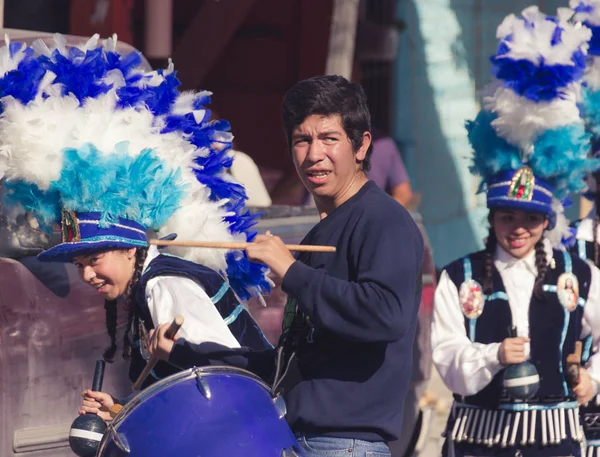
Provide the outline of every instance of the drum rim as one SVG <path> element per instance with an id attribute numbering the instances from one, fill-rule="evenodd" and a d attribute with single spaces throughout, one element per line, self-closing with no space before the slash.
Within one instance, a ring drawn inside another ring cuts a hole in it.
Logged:
<path id="1" fill-rule="evenodd" d="M 201 367 L 194 367 L 178 372 L 159 380 L 141 391 L 125 405 L 123 407 L 109 424 L 107 429 L 100 443 L 97 455 L 101 455 L 108 443 L 108 439 L 113 433 L 117 433 L 119 427 L 129 412 L 146 401 L 150 397 L 162 391 L 171 386 L 188 380 L 197 377 L 199 373 L 203 376 L 211 376 L 226 373 L 235 373 L 251 379 L 260 385 L 272 396 L 270 387 L 257 375 L 247 370 L 241 368 L 229 366 L 203 366 Z"/>

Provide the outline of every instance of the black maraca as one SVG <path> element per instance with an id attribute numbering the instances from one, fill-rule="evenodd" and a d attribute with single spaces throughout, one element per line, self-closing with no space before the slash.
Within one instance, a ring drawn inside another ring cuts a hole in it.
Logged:
<path id="1" fill-rule="evenodd" d="M 540 378 L 536 366 L 526 360 L 525 362 L 510 365 L 505 369 L 503 379 L 503 385 L 510 397 L 516 400 L 527 400 L 534 397 L 539 389 Z M 517 338 L 517 328 L 513 326 L 508 328 L 509 338 Z"/>
<path id="2" fill-rule="evenodd" d="M 72 424 L 69 435 L 69 443 L 72 450 L 75 454 L 81 457 L 91 457 L 95 456 L 103 435 L 107 428 L 106 422 L 94 413 L 85 413 L 87 414 L 78 416 Z M 97 360 L 92 386 L 92 391 L 101 391 L 102 387 L 105 365 L 104 360 Z"/>

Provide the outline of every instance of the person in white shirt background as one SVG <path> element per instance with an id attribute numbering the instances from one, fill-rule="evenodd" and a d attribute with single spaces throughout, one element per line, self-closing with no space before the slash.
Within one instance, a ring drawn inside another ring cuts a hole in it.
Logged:
<path id="1" fill-rule="evenodd" d="M 567 23 L 564 17 L 550 18 L 531 7 L 523 11 L 522 17 L 508 16 L 498 29 L 499 44 L 497 54 L 492 59 L 496 81 L 476 119 L 467 123 L 469 139 L 474 150 L 472 172 L 480 176 L 486 193 L 490 227 L 485 250 L 473 253 L 451 263 L 443 269 L 435 295 L 432 331 L 433 360 L 445 384 L 454 394 L 455 401 L 448 420 L 443 455 L 546 456 L 580 455 L 583 437 L 580 427 L 578 405 L 586 404 L 597 392 L 600 379 L 600 364 L 597 355 L 592 356 L 576 380 L 566 379 L 566 359 L 575 349 L 577 341 L 590 335 L 596 345 L 600 340 L 600 270 L 564 250 L 553 249 L 547 231 L 566 228 L 556 220 L 562 208 L 560 201 L 570 193 L 583 190 L 585 173 L 599 167 L 598 161 L 587 159 L 589 144 L 572 92 L 579 88 L 590 31 L 575 24 Z M 571 66 L 574 70 L 567 79 L 538 77 L 553 73 L 549 63 Z M 576 308 L 559 293 L 569 282 L 578 293 Z M 505 368 L 528 361 L 532 364 L 518 366 L 511 372 Z M 480 294 L 481 300 L 465 299 Z"/>

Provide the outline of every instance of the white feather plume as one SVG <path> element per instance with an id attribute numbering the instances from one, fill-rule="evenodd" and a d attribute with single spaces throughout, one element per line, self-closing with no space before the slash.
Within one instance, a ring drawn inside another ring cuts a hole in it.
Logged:
<path id="1" fill-rule="evenodd" d="M 564 98 L 547 102 L 534 102 L 517 94 L 510 89 L 495 85 L 496 89 L 493 95 L 485 97 L 483 101 L 485 109 L 494 113 L 498 116 L 492 123 L 497 134 L 511 144 L 518 147 L 523 151 L 527 152 L 540 134 L 549 129 L 582 122 L 577 104 L 579 97 L 579 85 L 572 85 L 566 89 Z"/>

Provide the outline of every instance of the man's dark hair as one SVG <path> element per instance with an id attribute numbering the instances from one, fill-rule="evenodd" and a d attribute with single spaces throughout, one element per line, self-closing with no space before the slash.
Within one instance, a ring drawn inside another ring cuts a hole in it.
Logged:
<path id="1" fill-rule="evenodd" d="M 371 131 L 371 122 L 365 92 L 359 84 L 350 82 L 341 76 L 331 75 L 327 76 L 318 76 L 299 82 L 287 91 L 284 97 L 282 109 L 282 118 L 288 141 L 288 145 L 291 151 L 292 131 L 311 115 L 320 115 L 324 116 L 339 115 L 344 129 L 352 144 L 355 153 L 362 147 L 364 131 Z M 371 144 L 362 163 L 362 169 L 366 171 L 370 170 L 370 162 L 372 150 Z"/>

